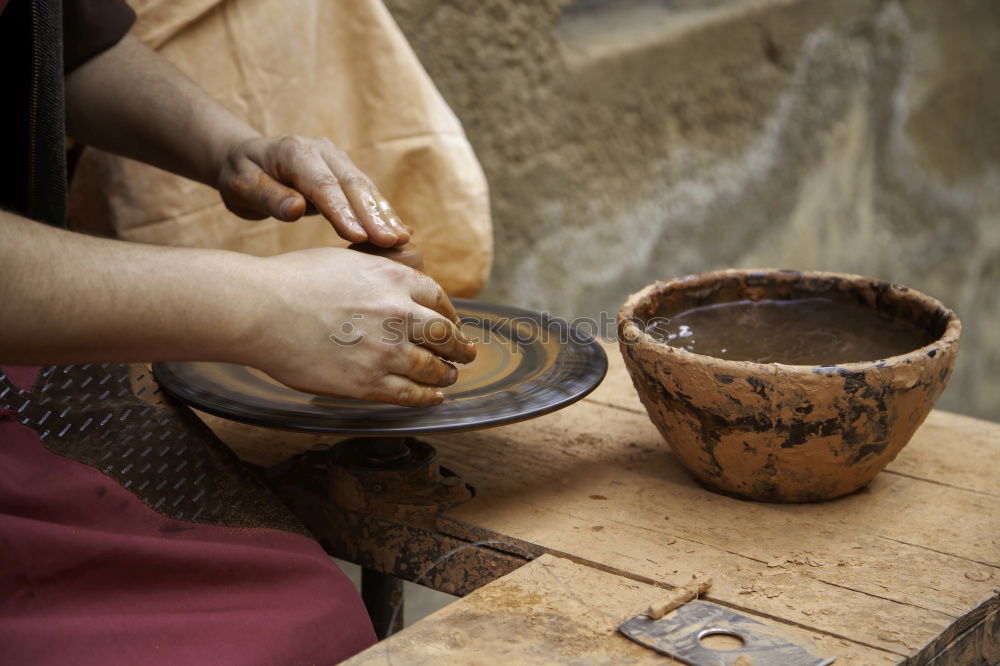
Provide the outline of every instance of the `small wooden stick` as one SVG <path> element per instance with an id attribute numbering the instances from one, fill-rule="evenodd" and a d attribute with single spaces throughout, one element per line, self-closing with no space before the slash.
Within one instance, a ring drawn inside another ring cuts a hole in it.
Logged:
<path id="1" fill-rule="evenodd" d="M 667 596 L 650 605 L 646 613 L 652 620 L 658 620 L 681 605 L 698 597 L 706 592 L 711 586 L 713 582 L 711 576 L 700 580 L 696 579 L 685 585 L 672 590 Z"/>

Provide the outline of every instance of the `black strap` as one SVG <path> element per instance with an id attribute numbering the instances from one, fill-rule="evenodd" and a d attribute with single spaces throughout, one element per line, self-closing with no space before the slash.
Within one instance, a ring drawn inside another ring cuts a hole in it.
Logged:
<path id="1" fill-rule="evenodd" d="M 31 0 L 31 39 L 32 49 L 30 83 L 28 103 L 28 149 L 27 216 L 57 226 L 66 226 L 66 188 L 64 86 L 62 43 L 62 0 Z"/>

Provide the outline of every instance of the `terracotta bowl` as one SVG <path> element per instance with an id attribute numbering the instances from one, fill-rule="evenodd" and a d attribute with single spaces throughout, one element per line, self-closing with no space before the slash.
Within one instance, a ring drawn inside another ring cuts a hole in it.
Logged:
<path id="1" fill-rule="evenodd" d="M 853 492 L 868 484 L 906 445 L 945 387 L 959 350 L 961 323 L 955 314 L 936 300 L 906 287 L 849 274 L 768 270 L 727 270 L 658 282 L 629 297 L 618 316 L 620 347 L 633 381 L 648 414 L 683 464 L 705 485 L 724 493 L 755 500 L 794 502 L 827 500 Z M 725 360 L 694 353 L 659 342 L 644 331 L 644 322 L 658 315 L 669 316 L 700 305 L 743 300 L 813 298 L 819 296 L 859 302 L 892 317 L 908 319 L 932 335 L 935 342 L 902 355 L 865 362 L 823 366 L 791 365 Z"/>

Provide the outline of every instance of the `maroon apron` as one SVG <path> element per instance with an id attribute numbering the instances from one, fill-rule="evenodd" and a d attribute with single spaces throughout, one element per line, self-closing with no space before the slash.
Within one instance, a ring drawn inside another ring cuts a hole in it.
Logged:
<path id="1" fill-rule="evenodd" d="M 95 364 L 44 368 L 0 367 L 0 664 L 333 664 L 373 644 L 375 637 L 357 591 L 315 541 L 251 473 L 186 409 L 162 397 L 143 365 Z"/>

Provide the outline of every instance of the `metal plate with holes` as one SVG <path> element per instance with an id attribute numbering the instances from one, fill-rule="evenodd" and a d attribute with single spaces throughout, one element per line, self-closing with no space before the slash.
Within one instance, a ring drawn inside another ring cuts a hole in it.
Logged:
<path id="1" fill-rule="evenodd" d="M 159 363 L 154 366 L 156 378 L 169 394 L 199 409 L 226 418 L 267 427 L 344 434 L 383 435 L 409 435 L 478 429 L 506 424 L 548 413 L 583 398 L 599 384 L 607 371 L 607 358 L 600 344 L 584 332 L 547 315 L 511 307 L 455 299 L 463 332 L 480 342 L 476 361 L 460 368 L 458 383 L 445 389 L 445 403 L 422 409 L 307 394 L 284 386 L 257 370 L 233 364 L 184 362 Z"/>
<path id="2" fill-rule="evenodd" d="M 633 641 L 692 666 L 732 666 L 740 657 L 744 657 L 743 663 L 750 663 L 754 666 L 829 666 L 836 658 L 820 658 L 813 655 L 804 647 L 790 641 L 773 628 L 750 617 L 708 602 L 696 600 L 683 605 L 660 620 L 653 620 L 643 613 L 619 625 L 618 630 Z M 743 646 L 729 650 L 712 649 L 703 644 L 701 639 L 713 634 L 734 636 L 742 640 Z"/>

